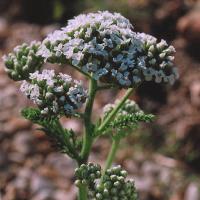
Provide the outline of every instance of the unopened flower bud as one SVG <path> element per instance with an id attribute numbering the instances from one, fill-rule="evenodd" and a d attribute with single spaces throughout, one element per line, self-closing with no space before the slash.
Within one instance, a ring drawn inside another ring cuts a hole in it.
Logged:
<path id="1" fill-rule="evenodd" d="M 41 67 L 43 63 L 43 58 L 40 56 L 38 56 L 36 55 L 39 48 L 40 44 L 39 42 L 32 42 L 30 45 L 26 44 L 24 44 L 20 45 L 15 48 L 14 49 L 13 53 L 8 54 L 8 55 L 3 57 L 5 64 L 6 68 L 10 70 L 10 72 L 8 73 L 10 77 L 11 78 L 16 81 L 29 79 L 29 73 L 31 73 L 41 68 Z"/>

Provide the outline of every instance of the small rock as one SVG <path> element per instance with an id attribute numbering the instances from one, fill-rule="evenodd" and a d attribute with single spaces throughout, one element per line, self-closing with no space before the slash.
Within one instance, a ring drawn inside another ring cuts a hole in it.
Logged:
<path id="1" fill-rule="evenodd" d="M 11 94 L 5 93 L 5 90 L 1 91 L 3 93 L 0 97 L 0 109 L 2 110 L 9 109 L 13 108 L 16 104 L 17 100 L 17 95 L 15 93 Z"/>
<path id="2" fill-rule="evenodd" d="M 22 154 L 26 155 L 33 152 L 32 144 L 33 142 L 33 135 L 31 133 L 25 132 L 21 132 L 17 134 L 16 134 L 13 139 L 13 149 L 18 152 Z M 23 123 L 22 122 L 21 126 L 22 128 Z M 18 127 L 19 129 L 20 127 L 20 126 Z"/>
<path id="3" fill-rule="evenodd" d="M 57 24 L 51 24 L 53 25 L 48 25 L 43 27 L 42 29 L 41 27 L 41 33 L 42 37 L 46 37 L 49 33 L 51 33 L 56 30 L 60 28 L 59 27 Z"/>
<path id="4" fill-rule="evenodd" d="M 179 20 L 177 24 L 177 28 L 179 32 L 183 34 L 187 40 L 194 42 L 200 42 L 200 14 L 199 9 L 200 11 L 200 5 L 199 7 L 195 7 L 195 9 L 194 9 L 190 12 L 181 18 Z"/>
<path id="5" fill-rule="evenodd" d="M 132 178 L 135 182 L 135 185 L 138 190 L 138 191 L 147 192 L 147 193 L 150 192 L 154 185 L 155 185 L 154 178 L 150 177 L 151 176 L 139 177 L 135 176 Z"/>
<path id="6" fill-rule="evenodd" d="M 66 192 L 67 191 L 59 190 L 55 191 L 54 196 L 54 200 L 63 200 L 65 199 L 74 200 L 76 199 L 77 191 L 74 187 L 70 187 L 72 188 Z"/>
<path id="7" fill-rule="evenodd" d="M 1 76 L 0 74 L 0 88 L 2 88 L 6 86 L 7 84 L 8 86 L 9 80 L 7 76 L 4 75 L 6 74 L 2 74 Z"/>
<path id="8" fill-rule="evenodd" d="M 124 161 L 124 167 L 128 172 L 129 173 L 133 174 L 137 173 L 138 169 L 137 165 L 136 164 L 133 160 L 128 159 Z"/>
<path id="9" fill-rule="evenodd" d="M 200 198 L 200 191 L 198 185 L 194 183 L 190 183 L 187 189 L 186 190 L 184 200 L 199 200 Z"/>
<path id="10" fill-rule="evenodd" d="M 155 176 L 159 174 L 160 168 L 157 164 L 154 163 L 149 161 L 145 161 L 142 166 L 142 169 L 141 169 L 145 176 L 146 175 L 150 175 Z"/>
<path id="11" fill-rule="evenodd" d="M 52 191 L 48 189 L 43 189 L 45 190 L 42 190 L 35 195 L 34 194 L 33 198 L 30 199 L 32 200 L 56 200 L 51 196 L 53 195 L 53 191 Z"/>
<path id="12" fill-rule="evenodd" d="M 3 110 L 5 111 L 1 111 L 0 120 L 0 122 L 4 122 L 9 120 L 10 118 L 11 113 L 7 111 Z M 2 129 L 1 128 L 1 130 L 2 130 Z M 1 136 L 0 135 L 0 137 L 1 137 Z"/>
<path id="13" fill-rule="evenodd" d="M 17 193 L 16 189 L 13 184 L 8 184 L 6 187 L 5 193 L 3 197 L 2 196 L 2 200 L 12 200 L 16 199 L 17 195 Z"/>
<path id="14" fill-rule="evenodd" d="M 23 163 L 25 160 L 26 159 L 25 154 L 24 154 L 17 152 L 10 152 L 9 155 L 9 161 L 19 164 L 23 164 Z"/>
<path id="15" fill-rule="evenodd" d="M 60 189 L 65 190 L 69 190 L 70 189 L 72 184 L 74 184 L 73 180 L 72 182 L 71 179 L 67 179 L 64 177 L 58 177 L 55 181 L 56 186 Z M 55 177 L 54 178 L 55 180 Z"/>
<path id="16" fill-rule="evenodd" d="M 8 32 L 9 28 L 8 30 L 8 25 L 7 21 L 3 18 L 0 18 L 0 38 L 3 38 L 7 36 Z"/>
<path id="17" fill-rule="evenodd" d="M 61 176 L 66 178 L 67 179 L 72 179 L 74 175 L 74 172 L 75 164 L 71 159 L 66 156 L 63 155 L 59 153 L 51 153 L 47 158 L 46 160 L 46 164 L 50 166 L 56 170 L 60 175 Z M 66 170 L 63 170 L 64 169 Z"/>
<path id="18" fill-rule="evenodd" d="M 10 119 L 4 126 L 6 132 L 12 133 L 17 131 L 26 129 L 30 127 L 31 126 L 31 122 L 22 118 L 16 117 L 14 117 Z"/>
<path id="19" fill-rule="evenodd" d="M 15 46 L 20 44 L 24 42 L 29 43 L 34 40 L 39 41 L 41 40 L 40 31 L 40 26 L 31 24 L 33 25 L 30 26 L 29 24 L 25 23 L 13 23 L 9 28 L 13 30 L 10 35 L 6 41 L 6 45 L 8 49 L 13 49 Z"/>
<path id="20" fill-rule="evenodd" d="M 25 164 L 26 167 L 35 169 L 36 168 L 37 168 L 42 165 L 43 161 L 43 156 L 42 155 L 38 153 L 39 154 L 34 154 L 34 156 L 31 156 L 26 159 Z"/>
<path id="21" fill-rule="evenodd" d="M 6 167 L 8 163 L 8 158 L 7 154 L 3 151 L 1 149 L 0 154 L 0 169 Z"/>
<path id="22" fill-rule="evenodd" d="M 169 185 L 171 181 L 171 173 L 169 168 L 164 168 L 160 171 L 159 178 L 160 182 L 165 183 L 163 184 Z"/>
<path id="23" fill-rule="evenodd" d="M 198 80 L 196 81 L 195 81 L 191 84 L 190 89 L 191 102 L 194 106 L 199 107 L 200 107 L 200 81 Z"/>
<path id="24" fill-rule="evenodd" d="M 14 184 L 17 190 L 27 190 L 28 188 L 27 189 L 28 185 L 28 179 L 19 177 L 18 176 L 14 182 Z"/>
<path id="25" fill-rule="evenodd" d="M 30 178 L 32 174 L 33 173 L 31 169 L 26 167 L 24 167 L 20 169 L 18 173 L 18 176 L 25 179 L 30 179 Z"/>
<path id="26" fill-rule="evenodd" d="M 51 190 L 50 191 L 55 189 L 54 186 L 53 182 L 46 178 L 38 175 L 39 174 L 34 173 L 33 175 L 32 173 L 30 185 L 30 189 L 33 194 L 36 194 L 40 192 L 45 190 L 45 191 L 49 190 L 47 191 Z"/>

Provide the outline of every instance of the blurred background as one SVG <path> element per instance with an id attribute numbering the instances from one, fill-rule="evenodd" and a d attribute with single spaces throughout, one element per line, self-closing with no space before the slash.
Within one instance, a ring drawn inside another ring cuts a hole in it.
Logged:
<path id="1" fill-rule="evenodd" d="M 116 11 L 130 19 L 137 31 L 149 33 L 159 38 L 163 38 L 176 47 L 176 64 L 179 68 L 180 78 L 172 87 L 150 83 L 142 85 L 132 97 L 137 101 L 142 109 L 157 116 L 153 124 L 143 126 L 122 142 L 115 161 L 122 165 L 129 173 L 130 178 L 134 178 L 141 200 L 200 200 L 200 1 L 196 0 L 72 0 L 0 0 L 0 57 L 13 49 L 16 45 L 34 40 L 41 40 L 50 32 L 66 24 L 67 20 L 81 13 L 102 10 Z M 36 126 L 25 120 L 20 115 L 20 109 L 31 104 L 19 91 L 19 85 L 8 79 L 5 73 L 2 58 L 0 58 L 0 200 L 75 200 L 76 190 L 73 185 L 73 172 L 76 165 L 67 157 L 55 151 L 44 134 L 38 130 Z M 106 138 L 102 138 L 94 144 L 90 160 L 102 164 L 108 152 L 110 141 Z M 108 102 L 113 102 L 116 96 L 120 96 L 123 91 L 118 94 L 117 91 L 105 91 L 95 103 L 96 113 L 100 114 L 101 107 Z M 73 128 L 78 132 L 82 131 L 81 125 L 74 120 L 63 120 L 64 126 Z M 73 71 L 69 66 L 62 70 L 80 79 L 81 75 Z"/>

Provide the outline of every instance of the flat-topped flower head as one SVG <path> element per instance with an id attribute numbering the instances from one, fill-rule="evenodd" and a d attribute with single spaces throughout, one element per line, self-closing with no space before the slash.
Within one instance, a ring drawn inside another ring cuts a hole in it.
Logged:
<path id="1" fill-rule="evenodd" d="M 60 116 L 64 115 L 69 116 L 74 114 L 75 110 L 80 108 L 85 101 L 87 97 L 87 92 L 83 88 L 80 82 L 72 79 L 69 75 L 61 73 L 57 74 L 52 70 L 43 70 L 41 73 L 37 71 L 29 76 L 30 82 L 23 81 L 20 90 L 37 105 L 41 109 L 41 114 L 46 115 L 51 115 Z"/>
<path id="2" fill-rule="evenodd" d="M 80 71 L 81 71 L 93 77 L 92 78 L 101 82 L 117 85 L 121 88 L 135 87 L 144 82 L 145 81 L 153 81 L 157 83 L 168 83 L 173 84 L 178 77 L 178 74 L 173 62 L 175 50 L 173 46 L 169 46 L 164 40 L 159 41 L 154 37 L 150 35 L 142 33 L 137 33 L 133 31 L 133 27 L 129 21 L 119 13 L 111 13 L 107 11 L 94 13 L 82 14 L 68 21 L 67 26 L 48 35 L 41 44 L 42 45 L 34 43 L 29 46 L 27 45 L 18 46 L 14 51 L 5 58 L 6 69 L 11 78 L 15 80 L 23 80 L 28 78 L 30 73 L 34 72 L 39 69 L 44 62 L 63 64 L 70 64 Z"/>
<path id="3" fill-rule="evenodd" d="M 87 73 L 92 73 L 94 79 L 106 82 L 113 82 L 123 87 L 130 87 L 133 81 L 128 79 L 130 75 L 128 71 L 137 66 L 137 54 L 140 50 L 141 47 L 140 42 L 136 37 L 136 33 L 134 32 L 129 20 L 117 13 L 110 13 L 106 11 L 104 12 L 100 12 L 80 15 L 69 21 L 67 26 L 59 31 L 56 31 L 48 36 L 43 42 L 38 54 L 46 60 L 50 62 L 63 63 L 69 63 Z"/>
<path id="4" fill-rule="evenodd" d="M 11 78 L 16 81 L 29 79 L 28 78 L 30 73 L 34 72 L 42 67 L 43 61 L 42 57 L 37 55 L 37 52 L 40 45 L 40 42 L 33 42 L 29 45 L 25 43 L 14 48 L 14 49 L 13 53 L 9 53 L 8 55 L 3 57 L 5 64 L 6 68 L 5 69 L 9 76 Z"/>
<path id="5" fill-rule="evenodd" d="M 46 61 L 54 63 L 68 63 L 78 68 L 84 72 L 92 74 L 94 79 L 104 82 L 116 84 L 123 88 L 134 87 L 144 81 L 150 81 L 152 80 L 158 83 L 163 82 L 168 82 L 173 83 L 177 77 L 177 73 L 173 65 L 173 58 L 174 48 L 170 46 L 163 40 L 161 42 L 157 42 L 156 38 L 149 35 L 135 33 L 129 20 L 118 13 L 111 13 L 107 11 L 94 13 L 82 14 L 69 21 L 67 26 L 47 36 L 47 38 L 43 41 L 38 54 L 43 57 Z"/>

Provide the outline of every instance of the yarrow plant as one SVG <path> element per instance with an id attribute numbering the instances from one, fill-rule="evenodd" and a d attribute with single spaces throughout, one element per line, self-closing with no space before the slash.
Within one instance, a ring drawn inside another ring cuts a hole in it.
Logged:
<path id="1" fill-rule="evenodd" d="M 158 83 L 168 83 L 173 84 L 178 77 L 178 74 L 173 62 L 175 49 L 163 40 L 159 41 L 153 36 L 143 33 L 138 33 L 133 31 L 133 27 L 129 21 L 119 13 L 112 13 L 105 11 L 95 13 L 83 14 L 76 17 L 68 22 L 67 26 L 50 34 L 41 42 L 33 42 L 29 45 L 25 44 L 16 47 L 13 52 L 4 57 L 6 70 L 10 78 L 16 81 L 22 81 L 20 90 L 38 107 L 30 108 L 26 108 L 22 110 L 22 115 L 33 122 L 40 125 L 42 130 L 47 134 L 54 143 L 58 150 L 66 154 L 77 162 L 78 167 L 75 171 L 76 180 L 75 183 L 79 189 L 78 200 L 85 200 L 89 199 L 98 200 L 122 200 L 138 200 L 138 195 L 132 180 L 126 180 L 127 172 L 119 166 L 111 167 L 121 139 L 125 138 L 137 128 L 140 122 L 151 122 L 155 116 L 149 114 L 145 114 L 134 101 L 128 99 L 135 89 L 145 81 L 152 81 Z M 104 107 L 102 115 L 97 122 L 92 121 L 93 104 L 98 91 L 112 88 L 125 89 L 126 93 L 121 99 L 117 99 L 113 104 L 109 104 Z M 98 164 L 88 163 L 88 158 L 94 141 L 105 134 L 112 139 L 112 145 L 103 169 Z M 88 92 L 79 81 L 75 80 L 69 75 L 60 73 L 56 73 L 52 70 L 42 70 L 43 63 L 62 64 L 68 64 L 88 78 L 89 82 Z M 70 130 L 63 128 L 59 120 L 63 117 L 82 119 L 85 129 L 81 139 L 71 128 Z M 85 105 L 84 113 L 81 108 Z"/>

